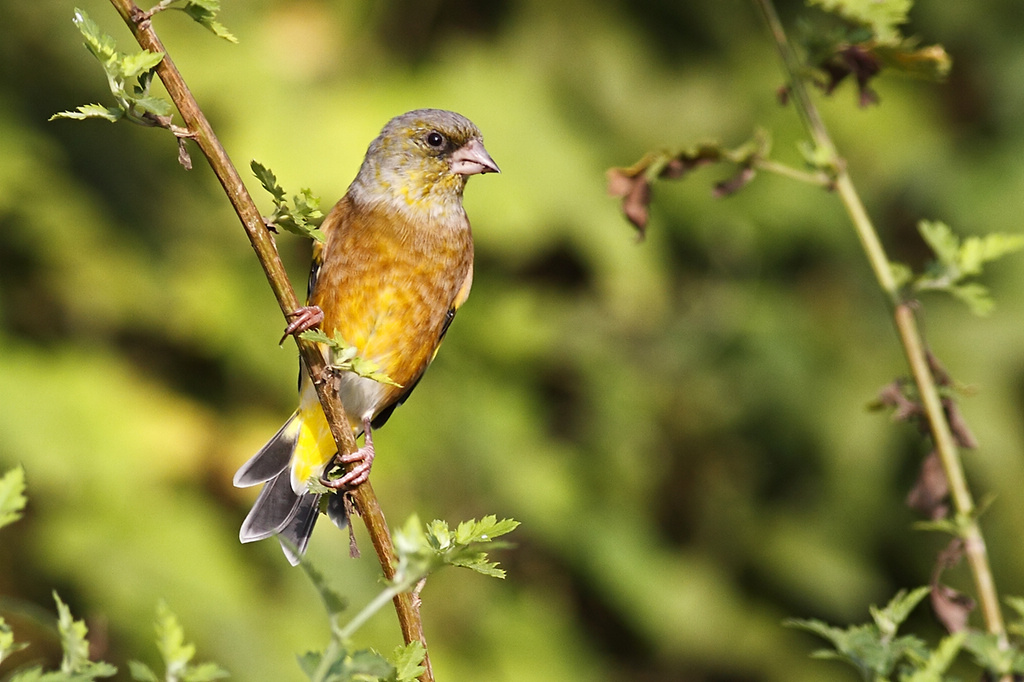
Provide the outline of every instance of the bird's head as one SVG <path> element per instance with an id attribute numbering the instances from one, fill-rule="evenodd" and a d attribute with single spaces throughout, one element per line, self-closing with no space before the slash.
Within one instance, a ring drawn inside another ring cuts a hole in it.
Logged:
<path id="1" fill-rule="evenodd" d="M 371 143 L 359 172 L 349 191 L 355 200 L 390 203 L 401 212 L 426 212 L 437 215 L 456 207 L 461 209 L 461 198 L 468 176 L 480 173 L 501 172 L 484 147 L 481 133 L 471 121 L 457 113 L 436 109 L 419 109 L 396 117 L 387 123 L 377 138 Z"/>

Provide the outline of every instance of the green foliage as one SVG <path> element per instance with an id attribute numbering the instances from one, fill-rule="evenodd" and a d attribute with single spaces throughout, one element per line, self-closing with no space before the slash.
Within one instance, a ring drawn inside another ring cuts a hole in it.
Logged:
<path id="1" fill-rule="evenodd" d="M 0 479 L 0 528 L 10 524 L 21 518 L 23 510 L 27 504 L 27 500 L 24 494 L 25 488 L 25 473 L 24 468 L 19 466 L 7 471 Z"/>
<path id="2" fill-rule="evenodd" d="M 310 189 L 304 187 L 298 195 L 294 195 L 290 206 L 285 191 L 278 183 L 275 174 L 268 168 L 254 160 L 249 165 L 265 190 L 272 195 L 275 206 L 275 213 L 265 219 L 269 227 L 280 227 L 294 234 L 312 239 L 318 242 L 324 242 L 325 238 L 323 234 L 318 228 L 324 218 L 319 206 L 319 198 L 312 195 Z"/>
<path id="3" fill-rule="evenodd" d="M 227 672 L 215 663 L 192 664 L 195 653 L 195 645 L 184 642 L 184 632 L 176 617 L 162 600 L 158 605 L 155 627 L 157 639 L 157 646 L 165 666 L 164 682 L 210 682 L 230 676 Z M 140 682 L 161 682 L 161 678 L 146 665 L 138 661 L 129 661 L 132 677 Z"/>
<path id="4" fill-rule="evenodd" d="M 929 593 L 930 587 L 921 587 L 911 592 L 901 591 L 882 609 L 872 606 L 870 612 L 873 622 L 841 629 L 816 620 L 789 619 L 786 624 L 815 634 L 829 641 L 834 648 L 816 651 L 814 657 L 845 661 L 858 669 L 865 680 L 890 680 L 895 673 L 900 672 L 899 680 L 939 680 L 959 650 L 962 637 L 943 642 L 933 654 L 929 652 L 925 643 L 914 635 L 897 636 L 898 629 L 912 611 Z"/>
<path id="5" fill-rule="evenodd" d="M 173 108 L 167 100 L 149 94 L 155 68 L 163 58 L 163 54 L 143 50 L 132 53 L 123 53 L 117 50 L 114 39 L 102 31 L 96 23 L 82 9 L 76 9 L 73 21 L 85 39 L 85 46 L 101 64 L 107 77 L 108 85 L 118 106 L 111 108 L 96 104 L 79 106 L 75 111 L 66 111 L 53 115 L 50 120 L 65 118 L 76 119 L 99 118 L 113 122 L 124 118 L 146 126 L 164 125 Z"/>
<path id="6" fill-rule="evenodd" d="M 307 557 L 301 563 L 327 609 L 331 627 L 331 639 L 324 652 L 309 652 L 299 657 L 300 667 L 312 682 L 404 682 L 413 680 L 424 671 L 422 664 L 427 652 L 420 641 L 397 647 L 388 659 L 369 649 L 353 649 L 351 641 L 354 633 L 368 621 L 370 617 L 389 604 L 399 594 L 420 588 L 423 581 L 433 572 L 446 565 L 465 567 L 487 576 L 502 578 L 506 574 L 479 548 L 483 545 L 503 547 L 492 540 L 516 529 L 519 523 L 509 519 L 499 521 L 493 516 L 460 523 L 453 532 L 445 522 L 436 520 L 424 527 L 415 515 L 392 535 L 397 558 L 394 579 L 346 625 L 340 625 L 345 602 Z"/>
<path id="7" fill-rule="evenodd" d="M 68 607 L 54 591 L 58 614 L 57 625 L 63 652 L 60 668 L 56 671 L 44 672 L 41 667 L 35 666 L 16 673 L 10 678 L 10 682 L 91 682 L 98 679 L 110 677 L 116 674 L 117 669 L 108 663 L 90 661 L 89 654 L 88 629 L 84 622 L 73 618 Z"/>
<path id="8" fill-rule="evenodd" d="M 393 386 L 400 386 L 381 371 L 379 365 L 358 355 L 358 349 L 350 345 L 337 333 L 331 338 L 319 330 L 308 330 L 300 334 L 301 339 L 325 345 L 330 353 L 329 367 L 335 371 L 348 371 L 362 377 Z"/>
<path id="9" fill-rule="evenodd" d="M 162 0 L 159 4 L 151 10 L 151 14 L 167 9 L 175 9 L 183 12 L 195 21 L 208 29 L 217 36 L 233 43 L 238 43 L 237 38 L 233 35 L 221 24 L 215 18 L 220 9 L 220 0 Z"/>
<path id="10" fill-rule="evenodd" d="M 900 36 L 899 26 L 905 23 L 912 4 L 912 0 L 808 0 L 808 5 L 818 6 L 827 11 L 836 13 L 853 22 L 869 28 L 877 40 L 885 42 L 897 40 Z"/>
<path id="11" fill-rule="evenodd" d="M 965 302 L 974 314 L 983 316 L 989 314 L 995 306 L 987 287 L 977 282 L 969 280 L 982 274 L 984 264 L 1001 258 L 1024 248 L 1024 235 L 996 233 L 983 236 L 973 236 L 960 240 L 945 223 L 921 220 L 918 226 L 920 234 L 935 255 L 935 260 L 930 263 L 922 274 L 915 276 L 909 267 L 900 263 L 892 263 L 893 272 L 900 286 L 908 286 L 915 293 L 927 291 L 944 291 Z"/>

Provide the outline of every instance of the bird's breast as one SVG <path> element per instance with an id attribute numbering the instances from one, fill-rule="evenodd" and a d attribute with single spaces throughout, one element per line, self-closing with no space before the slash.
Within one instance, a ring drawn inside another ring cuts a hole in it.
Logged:
<path id="1" fill-rule="evenodd" d="M 445 224 L 430 223 L 418 224 L 387 211 L 358 212 L 342 200 L 325 223 L 328 238 L 323 261 L 310 301 L 324 310 L 323 331 L 329 335 L 340 334 L 348 344 L 356 347 L 359 357 L 377 364 L 387 377 L 408 388 L 425 370 L 440 342 L 447 312 L 452 306 L 471 268 L 473 253 L 470 229 L 463 212 Z M 403 389 L 389 386 L 380 391 L 364 390 L 373 413 L 391 403 Z"/>

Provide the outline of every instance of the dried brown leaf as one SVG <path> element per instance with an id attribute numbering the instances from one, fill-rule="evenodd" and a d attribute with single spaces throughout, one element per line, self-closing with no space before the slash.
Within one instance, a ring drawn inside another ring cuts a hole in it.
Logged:
<path id="1" fill-rule="evenodd" d="M 969 615 L 976 605 L 972 598 L 940 582 L 942 574 L 947 570 L 956 566 L 961 560 L 964 552 L 963 541 L 959 538 L 953 538 L 950 542 L 938 555 L 932 577 L 930 597 L 934 612 L 948 632 L 955 633 L 964 630 L 968 624 Z"/>
<path id="2" fill-rule="evenodd" d="M 917 481 L 906 497 L 907 506 L 917 511 L 931 520 L 937 520 L 946 517 L 949 511 L 949 507 L 946 501 L 949 491 L 948 481 L 937 453 L 933 449 L 922 462 Z"/>

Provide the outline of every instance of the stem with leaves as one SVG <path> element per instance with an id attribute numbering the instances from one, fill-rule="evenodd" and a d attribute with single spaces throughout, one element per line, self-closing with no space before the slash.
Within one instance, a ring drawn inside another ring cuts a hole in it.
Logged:
<path id="1" fill-rule="evenodd" d="M 156 71 L 187 126 L 189 133 L 207 159 L 241 221 L 286 320 L 290 319 L 301 306 L 278 254 L 273 238 L 242 180 L 163 45 L 151 26 L 152 12 L 145 12 L 130 0 L 110 0 L 141 47 L 164 55 Z M 322 354 L 316 344 L 302 339 L 296 339 L 303 365 L 313 381 L 340 453 L 353 453 L 357 447 L 352 431 Z M 366 526 L 386 579 L 392 580 L 395 573 L 395 553 L 384 515 L 368 481 L 352 492 L 357 508 Z M 394 601 L 405 642 L 419 641 L 426 647 L 418 603 L 409 592 L 395 595 Z M 433 678 L 428 659 L 424 659 L 426 671 L 419 679 L 423 682 L 432 682 Z"/>
<path id="2" fill-rule="evenodd" d="M 949 484 L 951 497 L 956 510 L 954 523 L 962 539 L 987 630 L 997 636 L 1004 647 L 1007 643 L 1006 631 L 983 537 L 977 519 L 977 508 L 967 484 L 961 459 L 928 358 L 926 347 L 915 316 L 912 302 L 905 300 L 879 237 L 801 76 L 803 69 L 788 39 L 771 0 L 755 0 L 763 15 L 776 44 L 788 75 L 792 100 L 817 150 L 833 169 L 835 190 L 843 204 L 859 237 L 877 281 L 892 305 L 895 325 L 908 360 L 935 446 Z"/>

